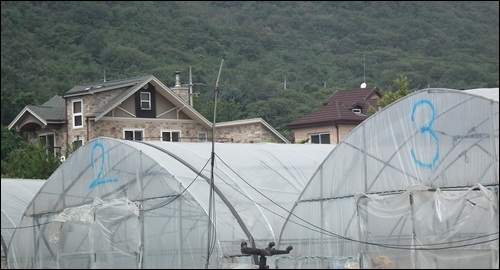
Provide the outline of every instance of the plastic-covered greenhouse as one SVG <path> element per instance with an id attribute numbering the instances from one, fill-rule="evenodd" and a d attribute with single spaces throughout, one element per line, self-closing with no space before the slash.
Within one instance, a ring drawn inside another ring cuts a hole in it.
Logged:
<path id="1" fill-rule="evenodd" d="M 89 142 L 71 155 L 49 179 L 30 203 L 9 245 L 7 260 L 10 268 L 235 268 L 242 265 L 259 264 L 257 256 L 242 256 L 240 245 L 244 240 L 253 248 L 265 248 L 271 240 L 279 251 L 290 245 L 294 248 L 289 254 L 271 256 L 267 263 L 274 268 L 499 268 L 498 218 L 499 116 L 498 88 L 462 91 L 447 89 L 426 89 L 413 93 L 378 112 L 357 127 L 339 145 L 231 144 L 216 144 L 213 172 L 210 165 L 211 143 L 197 143 L 139 142 L 100 138 Z M 212 229 L 216 237 L 209 237 Z"/>
<path id="2" fill-rule="evenodd" d="M 98 138 L 79 148 L 54 172 L 27 208 L 19 228 L 15 232 L 8 251 L 7 263 L 10 268 L 219 268 L 234 267 L 238 264 L 253 265 L 258 264 L 257 256 L 241 256 L 240 248 L 243 241 L 248 242 L 249 247 L 264 248 L 272 241 L 277 242 L 276 237 L 293 205 L 318 166 L 333 149 L 335 145 L 293 145 L 267 143 L 249 144 L 234 144 L 216 143 L 213 174 L 214 184 L 214 236 L 208 245 L 208 221 L 212 173 L 210 159 L 212 151 L 212 143 L 141 142 L 103 138 Z"/>
<path id="3" fill-rule="evenodd" d="M 2 260 L 2 268 L 4 268 L 4 261 L 6 257 L 7 246 L 9 245 L 11 237 L 19 223 L 26 207 L 31 201 L 35 195 L 45 182 L 45 180 L 29 179 L 19 179 L 1 178 L 1 238 Z"/>
<path id="4" fill-rule="evenodd" d="M 363 268 L 426 268 L 440 269 L 459 268 L 471 269 L 499 267 L 499 225 L 498 202 L 499 168 L 499 88 L 461 91 L 445 89 L 426 89 L 415 92 L 385 108 L 362 123 L 342 142 L 334 149 L 308 184 L 294 208 L 279 237 L 281 245 L 294 245 L 293 257 L 276 259 L 277 268 L 306 268 L 351 267 L 359 265 Z"/>

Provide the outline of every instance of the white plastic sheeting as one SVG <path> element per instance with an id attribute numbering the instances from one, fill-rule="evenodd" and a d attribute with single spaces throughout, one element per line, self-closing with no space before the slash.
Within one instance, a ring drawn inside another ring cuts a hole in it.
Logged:
<path id="1" fill-rule="evenodd" d="M 45 180 L 27 179 L 19 179 L 1 178 L 1 231 L 2 251 L 6 252 L 8 246 L 15 228 L 17 227 L 27 206 L 45 182 Z M 1 257 L 4 257 L 3 252 Z"/>
<path id="2" fill-rule="evenodd" d="M 499 167 L 499 117 L 498 88 L 461 91 L 449 89 L 426 89 L 415 92 L 383 109 L 362 123 L 332 151 L 308 184 L 298 201 L 278 238 L 281 246 L 294 245 L 294 253 L 276 260 L 277 268 L 342 268 L 352 266 L 354 261 L 362 268 L 499 268 L 499 226 L 498 203 Z"/>
<path id="3" fill-rule="evenodd" d="M 215 196 L 213 227 L 217 237 L 209 244 L 207 239 L 210 185 L 212 174 L 210 159 L 212 151 L 212 143 L 139 142 L 104 138 L 98 138 L 78 149 L 56 170 L 27 208 L 21 223 L 22 227 L 14 232 L 7 259 L 10 268 L 204 268 L 210 254 L 209 268 L 236 268 L 240 265 L 258 264 L 257 256 L 241 256 L 240 246 L 242 241 L 247 241 L 250 247 L 265 248 L 270 241 L 277 242 L 277 234 L 281 229 L 290 210 L 320 164 L 333 149 L 335 145 L 283 144 L 262 143 L 254 144 L 215 144 L 214 168 L 213 173 Z M 275 249 L 285 249 L 277 245 Z"/>

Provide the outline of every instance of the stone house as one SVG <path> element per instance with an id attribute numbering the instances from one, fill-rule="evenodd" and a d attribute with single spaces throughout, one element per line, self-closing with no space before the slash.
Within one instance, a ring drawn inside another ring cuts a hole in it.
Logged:
<path id="1" fill-rule="evenodd" d="M 306 115 L 287 124 L 287 126 L 294 134 L 294 142 L 304 142 L 322 144 L 337 144 L 341 141 L 358 125 L 367 118 L 367 111 L 370 106 L 378 109 L 378 102 L 383 95 L 376 87 L 370 88 L 360 88 L 337 91 L 324 102 L 322 107 Z"/>
<path id="2" fill-rule="evenodd" d="M 52 152 L 59 156 L 66 156 L 68 150 L 74 149 L 98 137 L 107 137 L 132 140 L 159 140 L 173 142 L 208 142 L 212 141 L 213 124 L 192 107 L 192 86 L 181 84 L 180 75 L 177 71 L 175 86 L 169 88 L 152 75 L 97 83 L 74 87 L 61 96 L 56 95 L 40 106 L 27 105 L 11 123 L 7 128 L 22 131 L 27 141 L 32 141 L 38 138 L 47 142 Z M 261 118 L 215 123 L 215 142 L 250 143 L 265 142 L 290 143 L 287 139 Z"/>

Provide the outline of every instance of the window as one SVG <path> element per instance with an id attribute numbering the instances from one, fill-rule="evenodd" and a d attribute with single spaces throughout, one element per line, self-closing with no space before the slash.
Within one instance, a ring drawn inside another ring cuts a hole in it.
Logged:
<path id="1" fill-rule="evenodd" d="M 151 93 L 147 92 L 141 92 L 140 95 L 140 102 L 141 110 L 151 110 Z"/>
<path id="2" fill-rule="evenodd" d="M 40 141 L 41 141 L 48 145 L 48 153 L 56 154 L 55 149 L 55 134 L 44 134 L 39 136 Z"/>
<path id="3" fill-rule="evenodd" d="M 143 139 L 143 130 L 124 130 L 124 139 L 129 140 L 142 141 Z"/>
<path id="4" fill-rule="evenodd" d="M 330 134 L 328 133 L 324 133 L 322 134 L 318 134 L 310 135 L 310 143 L 313 144 L 330 144 Z"/>
<path id="5" fill-rule="evenodd" d="M 84 144 L 83 138 L 79 136 L 73 138 L 72 146 L 72 150 L 75 151 Z"/>
<path id="6" fill-rule="evenodd" d="M 355 108 L 351 110 L 353 111 L 351 112 L 356 113 L 361 113 L 361 109 L 357 108 Z"/>
<path id="7" fill-rule="evenodd" d="M 76 100 L 78 101 L 73 101 L 72 105 L 73 111 L 73 128 L 79 128 L 83 127 L 83 113 L 82 106 L 83 108 L 82 101 L 83 100 Z"/>
<path id="8" fill-rule="evenodd" d="M 181 141 L 180 140 L 180 132 L 178 131 L 162 131 L 162 141 L 177 142 Z"/>
<path id="9" fill-rule="evenodd" d="M 199 142 L 206 142 L 207 140 L 207 133 L 205 132 L 198 132 L 198 136 Z"/>

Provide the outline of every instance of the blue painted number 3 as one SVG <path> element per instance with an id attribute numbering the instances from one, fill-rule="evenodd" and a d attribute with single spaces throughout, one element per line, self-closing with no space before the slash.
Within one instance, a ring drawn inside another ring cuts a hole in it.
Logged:
<path id="1" fill-rule="evenodd" d="M 90 184 L 89 189 L 92 189 L 91 190 L 95 187 L 99 185 L 114 182 L 118 182 L 118 178 L 108 179 L 106 180 L 102 179 L 102 175 L 104 167 L 105 155 L 105 151 L 104 147 L 101 143 L 97 142 L 96 142 L 93 147 L 91 155 L 91 165 L 94 170 L 95 170 L 94 158 L 94 154 L 96 150 L 96 148 L 100 148 L 102 152 L 101 163 L 100 170 L 99 168 L 98 174 L 94 181 Z"/>
<path id="2" fill-rule="evenodd" d="M 430 121 L 427 125 L 420 127 L 420 132 L 421 136 L 429 135 L 436 145 L 435 154 L 432 160 L 426 162 L 419 159 L 414 152 L 413 147 L 410 151 L 414 161 L 417 165 L 426 168 L 430 169 L 434 167 L 438 161 L 439 155 L 439 143 L 438 138 L 432 128 L 434 121 L 435 113 L 433 104 L 427 100 L 422 100 L 414 104 L 411 115 L 411 121 L 414 122 L 415 111 L 417 107 L 426 105 L 430 107 L 432 114 Z"/>

